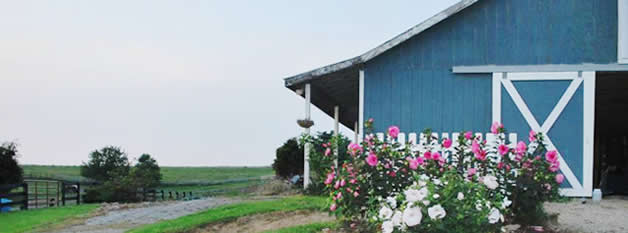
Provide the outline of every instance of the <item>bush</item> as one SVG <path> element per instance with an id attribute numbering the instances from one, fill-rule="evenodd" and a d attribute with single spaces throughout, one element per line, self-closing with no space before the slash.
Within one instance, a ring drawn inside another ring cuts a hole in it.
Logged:
<path id="1" fill-rule="evenodd" d="M 0 186 L 12 184 L 19 184 L 23 182 L 23 169 L 19 166 L 16 158 L 17 154 L 17 147 L 15 143 L 5 143 L 0 146 Z M 0 194 L 10 190 L 4 190 L 0 189 Z"/>
<path id="2" fill-rule="evenodd" d="M 100 182 L 105 182 L 110 180 L 119 178 L 119 176 L 124 176 L 128 175 L 130 168 L 129 160 L 126 153 L 122 151 L 119 147 L 108 146 L 98 150 L 94 151 L 90 153 L 88 162 L 83 164 L 80 169 L 80 172 L 82 176 L 93 179 Z"/>
<path id="3" fill-rule="evenodd" d="M 299 145 L 296 138 L 292 138 L 287 140 L 283 145 L 276 150 L 276 158 L 273 162 L 272 167 L 276 175 L 285 179 L 289 179 L 296 175 L 303 176 L 303 172 L 304 156 L 303 147 Z"/>
<path id="4" fill-rule="evenodd" d="M 542 203 L 558 196 L 558 187 L 563 178 L 558 172 L 558 159 L 556 151 L 545 151 L 542 134 L 530 133 L 530 144 L 519 142 L 516 148 L 507 148 L 504 135 L 505 129 L 496 122 L 490 129 L 496 139 L 491 142 L 474 137 L 471 132 L 462 133 L 458 138 L 441 140 L 427 136 L 421 145 L 400 144 L 396 139 L 399 132 L 398 127 L 390 126 L 388 134 L 391 140 L 381 141 L 367 132 L 363 144 L 350 144 L 348 152 L 350 158 L 337 170 L 329 169 L 324 183 L 329 194 L 330 212 L 351 221 L 358 222 L 371 230 L 380 230 L 386 233 L 393 232 L 499 232 L 502 226 L 513 221 L 526 224 L 537 224 L 544 215 Z M 370 131 L 373 122 L 369 119 L 365 128 Z M 423 135 L 431 135 L 431 131 L 426 130 Z"/>
<path id="5" fill-rule="evenodd" d="M 162 176 L 160 172 L 160 168 L 156 160 L 152 158 L 149 154 L 142 154 L 138 160 L 138 162 L 131 171 L 130 175 L 138 185 L 140 188 L 147 189 L 153 188 L 157 187 L 160 183 Z"/>
<path id="6" fill-rule="evenodd" d="M 305 191 L 307 194 L 314 195 L 320 195 L 325 193 L 324 184 L 328 171 L 334 168 L 335 164 L 334 161 L 337 157 L 339 165 L 349 160 L 349 157 L 347 153 L 347 146 L 351 143 L 348 138 L 341 134 L 334 138 L 333 132 L 329 132 L 320 132 L 314 137 L 303 137 L 301 144 L 308 142 L 313 145 L 310 154 L 310 168 L 312 172 L 310 178 L 310 184 Z M 338 155 L 333 154 L 337 147 Z"/>

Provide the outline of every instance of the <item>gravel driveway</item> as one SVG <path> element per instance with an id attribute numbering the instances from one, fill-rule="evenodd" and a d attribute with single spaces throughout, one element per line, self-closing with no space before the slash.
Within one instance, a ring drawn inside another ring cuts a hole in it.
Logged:
<path id="1" fill-rule="evenodd" d="M 558 224 L 556 227 L 559 232 L 572 233 L 623 233 L 628 232 L 628 200 L 624 199 L 627 197 L 605 197 L 600 204 L 593 204 L 589 198 L 586 202 L 586 204 L 582 204 L 582 200 L 576 199 L 566 203 L 546 203 L 545 207 L 548 213 L 558 213 Z"/>
<path id="2" fill-rule="evenodd" d="M 72 225 L 60 230 L 50 231 L 59 233 L 74 232 L 101 233 L 121 233 L 132 228 L 142 225 L 180 217 L 212 208 L 222 205 L 237 202 L 235 199 L 221 198 L 209 198 L 200 200 L 165 202 L 147 203 L 136 204 L 128 206 L 124 205 L 103 205 L 100 210 L 101 214 L 87 219 L 83 223 Z"/>

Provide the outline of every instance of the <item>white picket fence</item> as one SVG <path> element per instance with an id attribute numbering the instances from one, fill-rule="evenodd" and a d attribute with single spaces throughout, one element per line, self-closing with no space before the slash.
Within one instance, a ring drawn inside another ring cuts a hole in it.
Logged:
<path id="1" fill-rule="evenodd" d="M 422 133 L 399 133 L 399 134 L 396 140 L 401 144 L 406 144 L 408 141 L 411 145 L 412 150 L 417 151 L 423 151 L 425 147 L 429 146 L 433 151 L 447 151 L 445 148 L 441 148 L 441 144 L 436 142 L 448 138 L 452 139 L 452 146 L 448 150 L 451 150 L 459 144 L 457 138 L 461 135 L 458 132 L 454 133 L 437 133 L 433 132 L 432 135 L 432 142 L 428 146 L 426 134 Z M 515 148 L 517 143 L 517 135 L 514 133 L 507 134 L 507 138 L 505 134 L 496 135 L 491 133 L 487 133 L 483 135 L 482 133 L 476 133 L 473 135 L 481 140 L 486 139 L 487 143 L 489 146 L 493 145 L 497 146 L 496 143 L 498 143 L 497 136 L 506 140 L 508 143 L 507 145 L 511 148 Z M 383 133 L 375 133 L 376 137 L 381 141 L 382 141 L 386 138 L 387 141 L 392 141 L 392 138 Z"/>

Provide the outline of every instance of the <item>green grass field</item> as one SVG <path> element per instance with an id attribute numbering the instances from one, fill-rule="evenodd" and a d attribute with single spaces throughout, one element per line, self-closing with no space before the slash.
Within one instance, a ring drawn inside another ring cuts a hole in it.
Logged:
<path id="1" fill-rule="evenodd" d="M 313 210 L 320 210 L 324 209 L 326 205 L 326 201 L 324 197 L 301 196 L 296 196 L 282 199 L 267 201 L 248 202 L 235 204 L 224 206 L 198 213 L 181 217 L 176 219 L 164 221 L 153 224 L 145 225 L 141 227 L 134 229 L 128 232 L 142 233 L 151 232 L 186 232 L 205 225 L 218 222 L 222 222 L 232 220 L 242 216 L 272 212 L 277 211 L 287 211 L 304 210 L 308 209 Z M 303 229 L 312 230 L 321 227 L 321 225 L 304 226 Z M 284 232 L 303 232 L 298 229 L 288 229 Z"/>
<path id="2" fill-rule="evenodd" d="M 82 205 L 56 208 L 50 208 L 15 212 L 11 213 L 0 213 L 0 233 L 11 233 L 36 231 L 58 225 L 68 219 L 87 215 L 92 210 L 93 210 L 99 206 L 91 203 L 86 205 Z"/>
<path id="3" fill-rule="evenodd" d="M 274 173 L 271 167 L 161 167 L 161 171 L 163 178 L 162 182 L 170 184 L 180 183 L 178 184 L 203 183 L 214 182 L 235 179 L 252 178 L 273 175 Z M 33 165 L 23 165 L 24 175 L 31 175 L 58 178 L 74 180 L 77 181 L 85 178 L 80 176 L 80 170 L 79 166 L 55 166 Z"/>

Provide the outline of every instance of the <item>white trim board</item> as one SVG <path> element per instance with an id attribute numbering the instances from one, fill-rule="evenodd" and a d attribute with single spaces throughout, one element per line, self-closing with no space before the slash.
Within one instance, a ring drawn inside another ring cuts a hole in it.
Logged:
<path id="1" fill-rule="evenodd" d="M 567 72 L 590 71 L 628 71 L 628 64 L 548 64 L 546 65 L 492 65 L 470 66 L 455 66 L 451 69 L 453 73 L 484 73 L 507 72 L 522 72 L 527 73 L 550 72 Z"/>
<path id="2" fill-rule="evenodd" d="M 618 0 L 618 63 L 624 64 L 628 64 L 628 0 Z"/>
<path id="3" fill-rule="evenodd" d="M 364 89 L 365 73 L 363 69 L 360 69 L 359 72 L 359 114 L 358 119 L 359 117 L 358 124 L 358 129 L 357 129 L 359 134 L 358 138 L 358 142 L 362 142 L 362 141 L 364 134 L 364 121 L 365 123 L 364 114 Z"/>
<path id="4" fill-rule="evenodd" d="M 595 81 L 595 72 L 556 72 L 552 73 L 540 72 L 510 73 L 504 72 L 502 73 L 493 73 L 493 101 L 492 105 L 493 115 L 493 120 L 501 123 L 501 106 L 502 102 L 501 91 L 502 86 L 510 96 L 530 128 L 545 135 L 545 143 L 549 150 L 557 150 L 548 134 L 547 134 L 575 93 L 580 85 L 584 85 L 583 90 L 584 101 L 583 118 L 583 139 L 582 143 L 583 147 L 583 182 L 580 182 L 562 156 L 560 156 L 560 169 L 573 188 L 561 189 L 561 194 L 569 196 L 591 196 L 592 190 L 593 168 L 593 144 Z M 512 80 L 571 80 L 569 87 L 565 91 L 547 118 L 541 125 L 531 112 L 525 101 L 514 86 Z"/>

